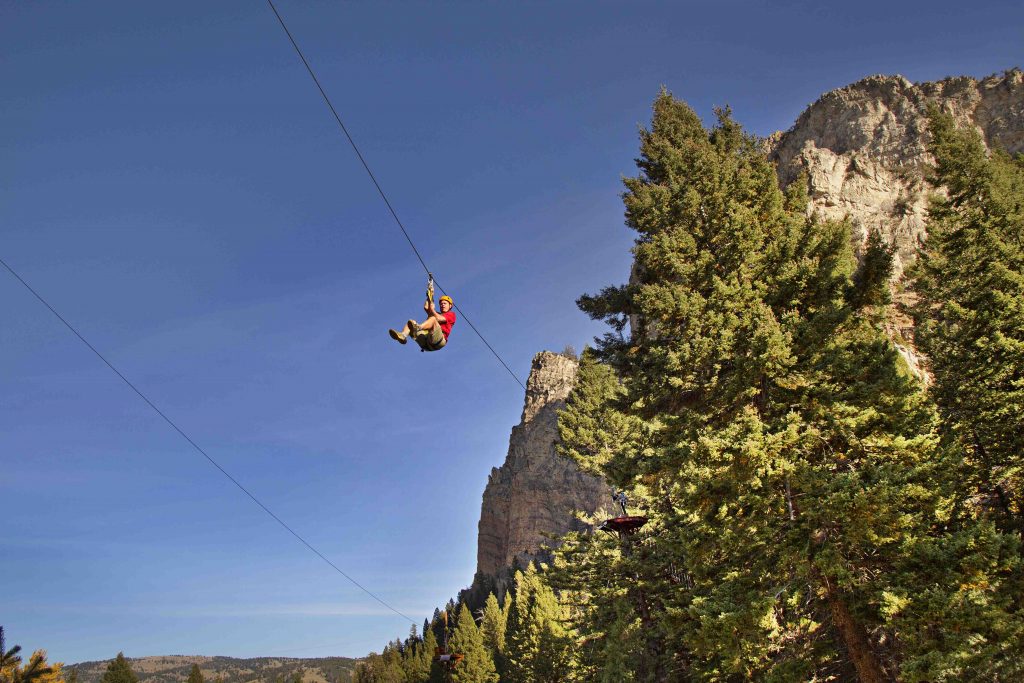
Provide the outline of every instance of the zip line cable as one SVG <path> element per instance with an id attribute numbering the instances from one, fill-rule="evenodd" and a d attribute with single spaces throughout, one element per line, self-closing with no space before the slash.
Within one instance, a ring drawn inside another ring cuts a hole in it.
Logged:
<path id="1" fill-rule="evenodd" d="M 418 623 L 391 605 L 361 584 L 334 563 L 279 517 L 233 476 L 200 446 L 99 351 L 44 298 L 5 261 L 0 257 L 0 264 L 16 279 L 115 374 L 173 429 L 232 483 L 284 529 L 344 578 L 390 611 L 414 624 Z M 398 226 L 427 274 L 432 273 L 354 141 L 311 67 L 272 1 L 267 1 L 345 136 L 349 142 Z M 452 305 L 455 309 L 513 378 L 525 391 L 526 387 L 518 377 L 461 309 L 456 305 Z M 435 279 L 435 286 L 444 294 L 448 293 Z"/>
<path id="2" fill-rule="evenodd" d="M 336 121 L 374 185 L 424 270 L 430 276 L 431 272 L 425 261 L 391 203 L 348 130 L 326 92 L 272 0 L 266 0 L 298 56 L 302 62 Z M 453 304 L 454 308 L 525 392 L 526 386 L 458 306 Z M 435 286 L 444 294 L 448 293 L 435 280 Z"/>
<path id="3" fill-rule="evenodd" d="M 414 624 L 418 623 L 363 586 L 324 555 L 272 511 L 213 458 L 141 391 L 102 354 L 73 326 L 9 265 L 0 257 L 0 264 L 8 271 L 37 299 L 47 308 L 116 375 L 199 453 L 204 457 L 230 481 L 282 527 L 347 580 L 386 608 Z"/>

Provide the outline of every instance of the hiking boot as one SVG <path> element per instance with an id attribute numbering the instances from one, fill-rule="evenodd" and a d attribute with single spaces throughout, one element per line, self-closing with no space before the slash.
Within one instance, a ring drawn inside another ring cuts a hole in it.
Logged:
<path id="1" fill-rule="evenodd" d="M 411 319 L 407 321 L 407 326 L 410 331 L 411 336 L 415 337 L 419 334 L 420 330 L 420 326 L 413 320 Z"/>
<path id="2" fill-rule="evenodd" d="M 389 335 L 398 342 L 402 344 L 406 344 L 407 340 L 406 336 L 397 331 L 393 329 L 389 329 Z"/>

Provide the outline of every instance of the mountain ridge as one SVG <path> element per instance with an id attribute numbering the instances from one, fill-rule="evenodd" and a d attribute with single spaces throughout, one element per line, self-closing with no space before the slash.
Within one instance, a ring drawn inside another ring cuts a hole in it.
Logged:
<path id="1" fill-rule="evenodd" d="M 186 680 L 193 664 L 198 664 L 206 681 L 212 683 L 219 675 L 225 683 L 276 682 L 284 683 L 294 681 L 295 673 L 302 672 L 301 683 L 349 683 L 352 672 L 360 659 L 341 657 L 305 658 L 270 657 L 236 658 L 221 656 L 178 655 L 157 655 L 135 658 L 126 657 L 141 683 L 173 683 Z M 112 659 L 65 665 L 65 677 L 76 670 L 79 683 L 98 683 Z"/>

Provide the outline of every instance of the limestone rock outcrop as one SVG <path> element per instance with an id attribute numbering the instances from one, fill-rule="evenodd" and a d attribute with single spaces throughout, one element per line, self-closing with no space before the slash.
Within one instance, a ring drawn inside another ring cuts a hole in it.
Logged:
<path id="1" fill-rule="evenodd" d="M 827 218 L 850 217 L 854 233 L 852 237 L 855 248 L 863 247 L 869 230 L 876 227 L 897 246 L 896 277 L 914 257 L 916 248 L 924 234 L 928 189 L 924 172 L 931 159 L 926 150 L 927 108 L 931 102 L 953 115 L 960 125 L 977 127 L 987 145 L 1016 153 L 1024 151 L 1024 73 L 1015 69 L 980 80 L 965 76 L 915 84 L 900 76 L 872 76 L 824 95 L 804 111 L 791 129 L 767 140 L 783 186 L 789 184 L 803 172 L 808 174 L 811 208 Z"/>
<path id="2" fill-rule="evenodd" d="M 550 352 L 541 352 L 534 357 L 529 377 L 521 423 L 512 429 L 508 453 L 502 467 L 493 468 L 483 495 L 479 525 L 477 568 L 479 574 L 497 578 L 517 561 L 521 566 L 541 556 L 542 546 L 551 544 L 550 536 L 582 528 L 572 511 L 579 510 L 592 514 L 601 508 L 611 508 L 610 489 L 601 479 L 584 473 L 570 460 L 557 454 L 557 418 L 574 383 L 578 366 L 576 359 Z"/>
<path id="3" fill-rule="evenodd" d="M 935 82 L 913 83 L 901 76 L 872 76 L 826 94 L 805 110 L 789 131 L 771 136 L 766 142 L 784 187 L 806 173 L 810 192 L 810 209 L 829 219 L 849 218 L 852 226 L 851 241 L 860 256 L 871 229 L 876 229 L 897 248 L 893 278 L 899 280 L 925 238 L 928 197 L 934 190 L 926 181 L 926 170 L 933 160 L 927 151 L 927 109 L 931 103 L 952 114 L 959 125 L 977 128 L 988 148 L 999 148 L 1014 154 L 1024 151 L 1024 72 L 1014 69 L 980 80 L 969 77 L 957 77 Z M 927 383 L 930 379 L 914 345 L 912 322 L 899 305 L 892 309 L 885 327 L 911 370 Z M 898 304 L 912 301 L 910 292 L 897 292 Z"/>

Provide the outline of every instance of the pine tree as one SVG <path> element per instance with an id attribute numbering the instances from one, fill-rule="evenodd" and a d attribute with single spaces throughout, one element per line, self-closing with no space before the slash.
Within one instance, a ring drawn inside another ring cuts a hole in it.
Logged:
<path id="1" fill-rule="evenodd" d="M 138 679 L 127 660 L 120 651 L 116 658 L 109 663 L 100 683 L 138 683 Z"/>
<path id="2" fill-rule="evenodd" d="M 570 658 L 570 637 L 564 625 L 564 614 L 551 587 L 545 584 L 532 563 L 525 572 L 515 572 L 515 592 L 509 615 L 509 622 L 506 633 L 506 665 L 502 680 L 507 680 L 513 683 L 552 683 L 569 680 Z"/>
<path id="3" fill-rule="evenodd" d="M 577 636 L 576 656 L 571 663 L 572 680 L 600 683 L 619 683 L 654 677 L 650 670 L 659 668 L 647 649 L 659 656 L 657 622 L 648 618 L 647 629 L 641 622 L 641 614 L 650 613 L 648 604 L 641 604 L 645 597 L 641 588 L 650 578 L 638 579 L 654 564 L 641 562 L 636 555 L 623 555 L 619 543 L 607 534 L 572 533 L 567 535 L 556 553 L 552 569 L 544 576 L 555 590 L 559 591 L 568 607 L 567 614 Z M 594 362 L 592 354 L 586 352 L 582 360 L 579 375 L 585 378 L 596 370 L 609 369 Z M 582 387 L 589 383 L 584 378 Z"/>
<path id="4" fill-rule="evenodd" d="M 535 654 L 537 644 L 530 631 L 527 618 L 530 598 L 538 581 L 534 567 L 531 563 L 525 572 L 518 570 L 514 573 L 512 589 L 506 600 L 510 602 L 510 606 L 506 634 L 506 647 L 505 666 L 501 677 L 508 683 L 522 683 L 527 680 L 530 674 L 527 661 Z"/>
<path id="5" fill-rule="evenodd" d="M 8 650 L 6 645 L 3 627 L 0 625 L 0 680 L 7 681 L 12 674 L 10 673 L 20 665 L 21 661 L 20 653 L 21 649 L 21 645 L 15 645 Z"/>
<path id="6" fill-rule="evenodd" d="M 988 156 L 975 130 L 956 130 L 952 118 L 934 109 L 930 112 L 931 152 L 937 161 L 931 180 L 946 191 L 946 197 L 933 197 L 929 211 L 928 238 L 911 273 L 919 300 L 915 308 L 916 340 L 926 356 L 935 381 L 929 390 L 943 417 L 943 464 L 957 484 L 946 492 L 947 536 L 921 541 L 917 555 L 923 558 L 907 570 L 934 575 L 934 585 L 917 593 L 902 614 L 905 629 L 914 634 L 914 651 L 903 668 L 909 678 L 939 680 L 977 676 L 978 680 L 1010 680 L 1024 676 L 1024 606 L 1021 602 L 1024 569 L 1021 562 L 1022 500 L 1022 465 L 1024 461 L 1021 408 L 1024 395 L 1024 255 L 1024 164 L 996 150 Z M 927 624 L 946 623 L 941 635 Z"/>
<path id="7" fill-rule="evenodd" d="M 435 608 L 433 615 L 430 622 L 430 628 L 433 632 L 438 643 L 445 642 L 445 635 L 444 631 L 446 623 L 441 611 L 439 608 Z"/>
<path id="8" fill-rule="evenodd" d="M 401 655 L 394 647 L 394 642 L 387 645 L 381 654 L 372 653 L 357 665 L 353 675 L 353 682 L 358 683 L 406 683 L 407 679 L 401 663 Z"/>
<path id="9" fill-rule="evenodd" d="M 400 642 L 396 640 L 391 642 L 386 646 L 381 654 L 378 667 L 375 668 L 374 675 L 374 680 L 378 683 L 405 683 L 406 679 L 405 671 L 402 665 L 402 659 Z"/>
<path id="10" fill-rule="evenodd" d="M 506 629 L 506 621 L 507 613 L 499 606 L 498 601 L 493 592 L 488 595 L 484 606 L 480 629 L 485 646 L 494 660 L 499 672 L 503 669 L 501 661 L 505 651 Z"/>
<path id="11" fill-rule="evenodd" d="M 423 679 L 429 683 L 444 683 L 445 679 L 445 675 L 443 669 L 436 660 L 435 654 L 439 644 L 434 632 L 434 628 L 428 628 L 424 640 L 424 645 L 418 669 L 421 673 L 426 670 L 427 676 Z"/>
<path id="12" fill-rule="evenodd" d="M 710 132 L 687 106 L 663 92 L 655 103 L 652 127 L 641 135 L 640 177 L 626 179 L 626 223 L 638 232 L 632 282 L 579 299 L 580 308 L 611 326 L 594 355 L 611 369 L 583 366 L 561 423 L 566 454 L 642 501 L 650 520 L 643 533 L 616 548 L 596 542 L 589 551 L 615 564 L 603 577 L 617 589 L 608 628 L 634 634 L 626 649 L 642 646 L 633 674 L 640 681 L 662 680 L 669 676 L 801 679 L 856 676 L 863 681 L 891 680 L 907 657 L 919 655 L 924 623 L 906 619 L 911 607 L 943 571 L 923 560 L 939 547 L 954 554 L 944 524 L 951 481 L 937 455 L 936 416 L 882 328 L 887 292 L 887 247 L 876 239 L 859 269 L 849 246 L 849 226 L 807 216 L 805 190 L 798 182 L 784 195 L 759 145 L 722 111 Z M 977 555 L 980 576 L 993 578 L 993 563 Z M 595 655 L 623 661 L 609 646 Z M 953 609 L 940 613 L 960 625 Z M 958 559 L 970 559 L 966 544 Z"/>
<path id="13" fill-rule="evenodd" d="M 10 650 L 4 650 L 2 629 L 0 629 L 0 680 L 4 683 L 64 683 L 63 664 L 59 662 L 51 664 L 47 662 L 47 656 L 45 650 L 38 650 L 33 653 L 27 664 L 21 665 L 20 646 L 16 646 Z"/>
<path id="14" fill-rule="evenodd" d="M 421 676 L 420 668 L 421 656 L 421 652 L 423 648 L 423 642 L 418 633 L 417 627 L 414 623 L 410 628 L 409 635 L 403 645 L 402 654 L 402 665 L 406 675 L 406 679 L 412 683 L 419 683 Z M 423 676 L 425 679 L 426 671 Z"/>
<path id="15" fill-rule="evenodd" d="M 372 668 L 368 657 L 367 659 L 356 663 L 351 678 L 351 683 L 375 683 L 373 678 Z"/>
<path id="16" fill-rule="evenodd" d="M 455 630 L 450 645 L 451 652 L 462 654 L 465 658 L 454 668 L 452 679 L 457 683 L 496 683 L 499 679 L 492 656 L 485 646 L 483 639 L 470 611 L 465 604 L 462 604 L 459 613 Z"/>
<path id="17" fill-rule="evenodd" d="M 930 205 L 927 240 L 921 252 L 914 285 L 921 298 L 916 310 L 917 340 L 927 355 L 935 379 L 931 391 L 944 416 L 949 436 L 959 442 L 966 455 L 968 483 L 984 497 L 1001 529 L 1024 532 L 1024 162 L 996 150 L 989 156 L 976 130 L 956 130 L 952 117 L 933 109 L 930 118 L 931 141 L 928 149 L 937 159 L 931 181 L 946 192 L 946 197 L 935 196 Z"/>
<path id="18" fill-rule="evenodd" d="M 434 653 L 437 647 L 437 642 L 432 630 L 428 627 L 424 632 L 424 638 L 418 641 L 415 646 L 411 648 L 406 666 L 407 678 L 411 683 L 427 683 L 430 678 Z"/>
<path id="19" fill-rule="evenodd" d="M 853 309 L 861 309 L 868 306 L 884 306 L 890 304 L 892 300 L 889 281 L 893 271 L 895 250 L 895 245 L 886 243 L 879 230 L 870 229 L 864 255 L 854 275 L 849 300 Z"/>
<path id="20" fill-rule="evenodd" d="M 193 664 L 187 679 L 187 683 L 205 683 L 205 679 L 198 665 L 199 664 Z"/>

